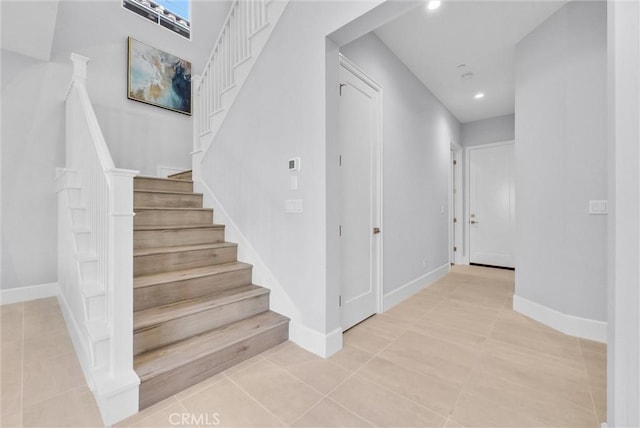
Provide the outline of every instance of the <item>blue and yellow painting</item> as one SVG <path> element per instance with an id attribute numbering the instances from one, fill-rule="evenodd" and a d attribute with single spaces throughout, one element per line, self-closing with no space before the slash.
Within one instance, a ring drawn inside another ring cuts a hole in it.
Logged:
<path id="1" fill-rule="evenodd" d="M 134 100 L 158 106 L 186 114 L 191 114 L 191 63 L 129 37 L 129 63 L 128 86 L 128 98 Z"/>

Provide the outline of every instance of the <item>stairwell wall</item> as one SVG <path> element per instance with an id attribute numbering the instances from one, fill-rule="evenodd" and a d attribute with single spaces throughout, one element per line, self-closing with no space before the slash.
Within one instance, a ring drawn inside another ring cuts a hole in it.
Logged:
<path id="1" fill-rule="evenodd" d="M 102 130 L 117 167 L 139 170 L 143 175 L 156 175 L 158 165 L 190 170 L 192 141 L 192 117 L 127 99 L 127 40 L 129 36 L 192 62 L 194 75 L 201 72 L 229 9 L 231 0 L 212 1 L 192 0 L 193 32 L 191 41 L 143 19 L 123 8 L 119 1 L 61 1 L 58 7 L 56 27 L 53 36 L 50 61 L 39 61 L 24 55 L 2 50 L 2 217 L 2 243 L 1 290 L 57 282 L 57 205 L 54 184 L 55 168 L 64 165 L 64 99 L 71 75 L 70 53 L 74 52 L 90 58 L 87 87 Z M 2 13 L 2 20 L 28 20 L 30 16 L 12 16 Z M 6 34 L 2 37 L 23 37 L 19 34 Z"/>
<path id="2" fill-rule="evenodd" d="M 307 1 L 289 3 L 272 35 L 244 84 L 202 163 L 202 179 L 211 189 L 234 222 L 247 238 L 301 313 L 303 326 L 322 334 L 329 333 L 339 326 L 337 320 L 327 320 L 326 197 L 326 102 L 325 73 L 326 36 L 376 5 L 379 1 L 363 2 L 353 1 L 337 2 Z M 298 190 L 289 190 L 288 158 L 301 157 L 301 169 L 298 173 Z M 300 214 L 285 213 L 285 201 L 289 199 L 302 199 L 304 212 Z"/>

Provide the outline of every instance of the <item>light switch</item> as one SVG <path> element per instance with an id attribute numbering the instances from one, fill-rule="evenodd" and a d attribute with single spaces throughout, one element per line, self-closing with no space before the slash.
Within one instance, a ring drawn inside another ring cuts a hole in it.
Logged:
<path id="1" fill-rule="evenodd" d="M 589 203 L 589 214 L 598 215 L 608 214 L 607 205 L 607 200 L 590 200 Z"/>
<path id="2" fill-rule="evenodd" d="M 290 213 L 302 213 L 303 211 L 302 204 L 302 200 L 286 200 L 285 203 L 285 212 Z"/>

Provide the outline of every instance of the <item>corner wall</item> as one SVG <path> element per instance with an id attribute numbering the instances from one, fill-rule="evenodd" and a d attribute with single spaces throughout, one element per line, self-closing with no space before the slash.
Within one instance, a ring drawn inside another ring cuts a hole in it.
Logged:
<path id="1" fill-rule="evenodd" d="M 606 88 L 606 2 L 570 2 L 516 45 L 516 102 L 515 131 L 517 143 L 515 147 L 516 159 L 517 262 L 514 307 L 538 319 L 556 316 L 565 324 L 565 332 L 582 335 L 599 340 L 606 340 L 607 215 L 589 215 L 588 200 L 607 200 Z M 570 325 L 577 322 L 577 330 Z"/>
<path id="2" fill-rule="evenodd" d="M 515 115 L 511 114 L 487 119 L 464 123 L 461 128 L 461 146 L 468 147 L 492 143 L 507 141 L 511 141 L 515 139 Z"/>

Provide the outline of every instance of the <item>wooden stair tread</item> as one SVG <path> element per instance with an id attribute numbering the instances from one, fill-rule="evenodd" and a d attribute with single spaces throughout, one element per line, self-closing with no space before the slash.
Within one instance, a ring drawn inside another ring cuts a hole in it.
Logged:
<path id="1" fill-rule="evenodd" d="M 202 193 L 192 192 L 169 191 L 163 190 L 152 190 L 140 189 L 136 189 L 135 188 L 134 193 L 150 193 L 159 194 L 180 195 L 193 195 L 200 196 L 204 195 Z"/>
<path id="2" fill-rule="evenodd" d="M 270 290 L 253 284 L 229 289 L 187 300 L 134 312 L 134 332 L 136 332 L 169 320 L 180 318 L 207 310 L 216 308 L 249 298 L 269 294 Z"/>
<path id="3" fill-rule="evenodd" d="M 224 242 L 220 243 L 216 243 L 202 244 L 179 246 L 158 247 L 142 248 L 134 249 L 134 257 L 139 256 L 144 256 L 168 253 L 174 253 L 221 248 L 236 247 L 239 245 L 235 243 Z"/>
<path id="4" fill-rule="evenodd" d="M 189 183 L 193 181 L 191 180 L 177 179 L 176 178 L 164 177 L 142 176 L 136 176 L 135 179 L 155 180 L 164 181 L 184 182 Z"/>
<path id="5" fill-rule="evenodd" d="M 155 207 L 139 206 L 134 207 L 134 212 L 139 211 L 213 211 L 212 208 L 188 207 Z"/>
<path id="6" fill-rule="evenodd" d="M 229 346 L 260 334 L 272 328 L 289 322 L 288 318 L 271 311 L 266 311 L 257 315 L 245 319 L 157 349 L 140 354 L 134 358 L 134 367 L 142 382 L 150 379 L 197 360 Z"/>
<path id="7" fill-rule="evenodd" d="M 168 230 L 191 229 L 204 229 L 209 228 L 220 229 L 224 229 L 226 225 L 216 224 L 195 224 L 193 225 L 142 225 L 134 226 L 134 231 L 160 230 Z"/>
<path id="8" fill-rule="evenodd" d="M 192 173 L 192 170 L 186 170 L 178 173 L 170 174 L 168 177 L 170 178 L 176 176 L 184 175 L 185 174 Z"/>
<path id="9" fill-rule="evenodd" d="M 156 274 L 145 275 L 134 278 L 134 289 L 161 284 L 185 280 L 201 277 L 210 276 L 218 274 L 251 268 L 252 265 L 241 262 L 228 263 L 174 271 Z"/>

